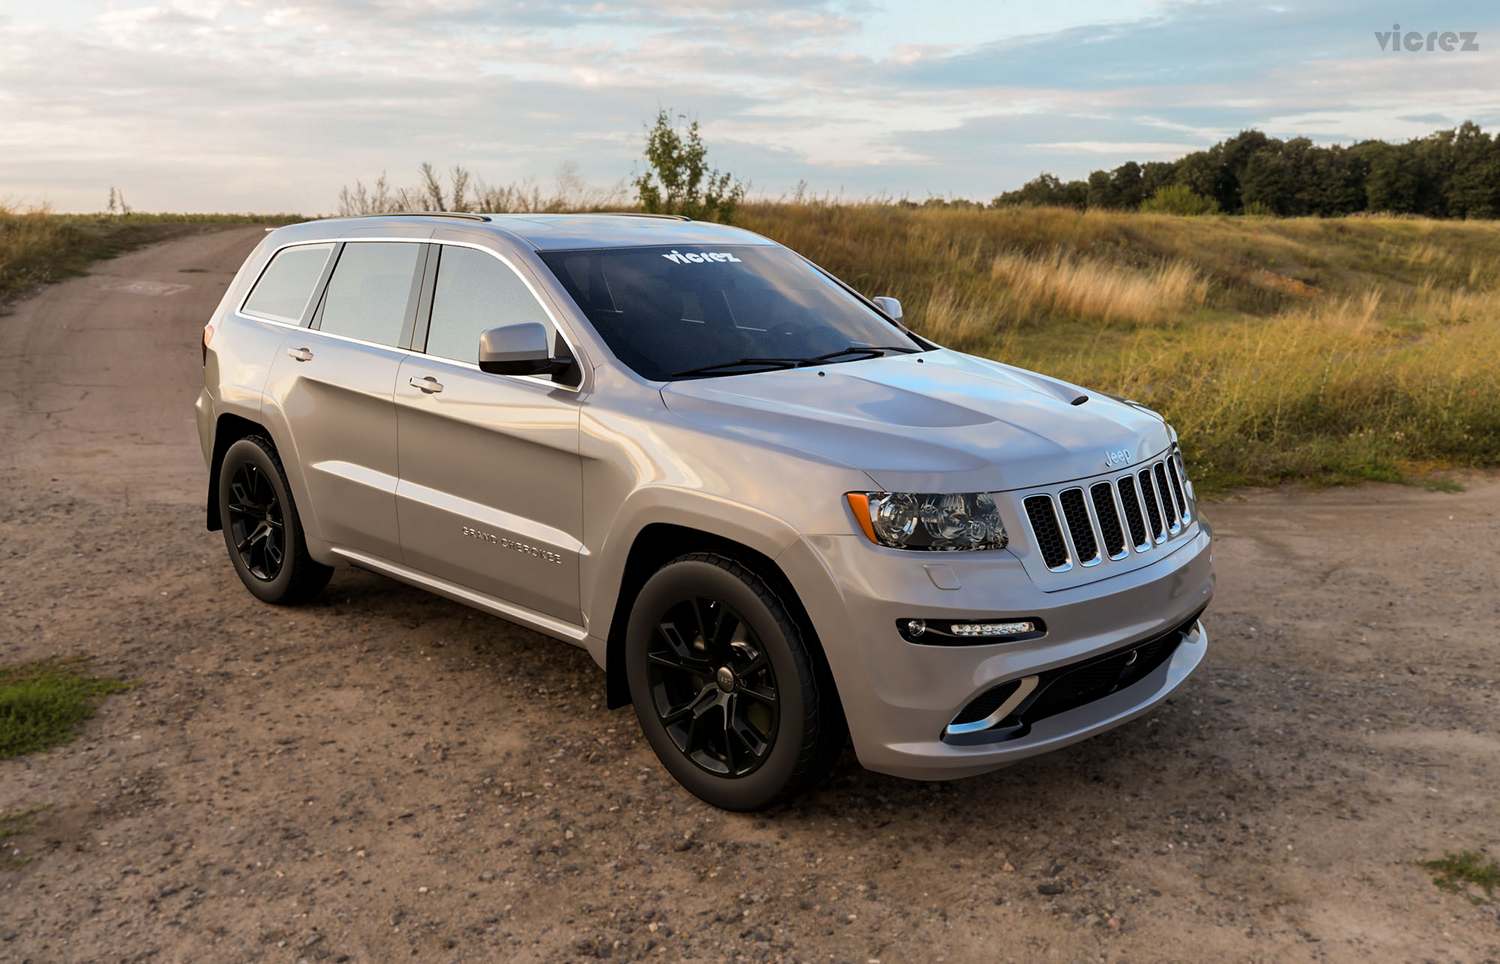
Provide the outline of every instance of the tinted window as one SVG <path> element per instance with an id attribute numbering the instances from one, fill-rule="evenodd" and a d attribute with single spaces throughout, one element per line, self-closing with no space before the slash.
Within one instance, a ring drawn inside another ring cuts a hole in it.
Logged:
<path id="1" fill-rule="evenodd" d="M 536 322 L 552 329 L 548 316 L 515 272 L 493 256 L 476 249 L 441 244 L 426 351 L 429 355 L 472 363 L 477 361 L 479 336 L 485 329 L 520 322 Z"/>
<path id="2" fill-rule="evenodd" d="M 243 307 L 246 312 L 290 323 L 299 323 L 333 246 L 328 244 L 290 246 L 277 253 L 259 279 Z"/>
<path id="3" fill-rule="evenodd" d="M 381 345 L 396 346 L 400 340 L 412 291 L 417 261 L 423 246 L 416 243 L 381 242 L 352 242 L 344 246 L 326 290 L 319 327 L 321 331 L 359 339 Z"/>
<path id="4" fill-rule="evenodd" d="M 540 254 L 615 353 L 626 364 L 645 377 L 663 381 L 704 366 L 728 365 L 741 359 L 766 358 L 795 362 L 861 345 L 907 352 L 924 350 L 896 326 L 791 251 L 772 245 L 661 247 L 549 252 Z M 779 366 L 754 363 L 711 373 L 737 374 Z M 838 356 L 845 362 L 873 356 L 868 352 Z"/>

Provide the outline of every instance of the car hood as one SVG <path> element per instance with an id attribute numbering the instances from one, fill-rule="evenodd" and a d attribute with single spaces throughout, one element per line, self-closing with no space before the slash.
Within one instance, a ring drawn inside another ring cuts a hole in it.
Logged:
<path id="1" fill-rule="evenodd" d="M 999 491 L 1030 487 L 1097 475 L 1124 464 L 1121 449 L 1133 465 L 1167 448 L 1170 434 L 1161 417 L 1146 409 L 1011 366 L 947 350 L 816 367 L 672 382 L 662 388 L 662 398 L 671 412 L 716 434 L 860 469 L 888 491 Z M 1088 401 L 1072 404 L 1082 394 Z"/>

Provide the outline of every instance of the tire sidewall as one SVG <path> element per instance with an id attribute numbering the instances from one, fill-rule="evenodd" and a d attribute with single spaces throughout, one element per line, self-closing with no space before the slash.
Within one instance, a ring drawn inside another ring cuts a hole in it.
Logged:
<path id="1" fill-rule="evenodd" d="M 300 548 L 301 530 L 286 480 L 275 461 L 262 445 L 247 437 L 233 443 L 226 452 L 221 463 L 218 479 L 219 516 L 229 557 L 238 575 L 249 591 L 263 601 L 278 602 L 287 597 L 293 582 Z M 232 479 L 237 468 L 247 462 L 254 464 L 270 480 L 282 509 L 283 526 L 286 542 L 281 569 L 274 580 L 261 580 L 250 573 L 235 545 L 228 506 Z"/>
<path id="2" fill-rule="evenodd" d="M 676 779 L 697 796 L 726 810 L 755 810 L 770 804 L 798 777 L 803 745 L 818 716 L 810 662 L 787 614 L 775 614 L 757 592 L 739 576 L 712 562 L 693 559 L 670 563 L 649 579 L 638 594 L 631 613 L 626 640 L 626 669 L 631 695 L 643 732 L 663 764 Z M 659 620 L 672 605 L 691 596 L 718 599 L 732 607 L 756 634 L 769 660 L 776 679 L 779 720 L 770 756 L 754 771 L 740 778 L 721 777 L 703 770 L 678 748 L 657 716 L 647 671 L 646 652 Z"/>

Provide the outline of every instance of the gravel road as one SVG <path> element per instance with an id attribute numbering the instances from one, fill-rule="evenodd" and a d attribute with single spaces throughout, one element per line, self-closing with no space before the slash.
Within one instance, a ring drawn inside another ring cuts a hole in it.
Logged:
<path id="1" fill-rule="evenodd" d="M 340 571 L 318 604 L 290 611 L 258 604 L 236 582 L 219 535 L 203 530 L 204 475 L 192 423 L 200 328 L 260 229 L 240 228 L 190 236 L 100 264 L 94 273 L 47 289 L 0 318 L 0 662 L 83 653 L 136 687 L 111 699 L 74 744 L 0 765 L 0 813 L 45 806 L 0 860 L 0 960 L 776 959 L 862 961 L 1051 959 L 1500 960 L 1500 910 L 1438 890 L 1416 862 L 1456 849 L 1500 848 L 1500 478 L 1475 475 L 1457 495 L 1396 487 L 1258 493 L 1211 506 L 1221 591 L 1207 619 L 1213 642 L 1201 672 L 1157 713 L 1091 742 L 988 776 L 945 785 L 906 782 L 863 772 L 848 753 L 825 788 L 781 812 L 749 817 L 718 813 L 688 796 L 657 766 L 629 710 L 605 711 L 601 676 L 583 652 L 367 573 Z"/>

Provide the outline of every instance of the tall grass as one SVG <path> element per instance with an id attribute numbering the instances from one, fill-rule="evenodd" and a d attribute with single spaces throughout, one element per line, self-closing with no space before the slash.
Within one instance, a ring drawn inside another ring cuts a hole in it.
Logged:
<path id="1" fill-rule="evenodd" d="M 1440 466 L 1500 466 L 1500 223 L 1369 216 L 1328 219 L 1166 215 L 1048 208 L 914 208 L 896 204 L 837 204 L 800 199 L 794 202 L 746 202 L 735 221 L 799 250 L 864 292 L 901 297 L 912 326 L 947 346 L 996 358 L 1149 404 L 1177 425 L 1198 482 L 1207 490 L 1292 479 L 1331 481 L 1404 478 Z M 21 288 L 77 270 L 92 259 L 207 222 L 249 218 L 214 215 L 59 216 L 0 208 L 0 302 Z M 589 193 L 564 172 L 550 192 L 528 185 L 489 188 L 457 168 L 445 183 L 429 168 L 419 188 L 353 187 L 341 201 L 348 211 L 440 207 L 537 211 L 626 206 L 618 190 Z"/>
<path id="2" fill-rule="evenodd" d="M 232 223 L 282 223 L 300 219 L 294 215 L 208 214 L 53 214 L 44 207 L 22 209 L 0 204 L 0 306 L 36 285 L 52 282 L 77 273 L 96 260 L 112 257 L 133 248 L 217 225 Z"/>
<path id="3" fill-rule="evenodd" d="M 1206 490 L 1295 479 L 1330 481 L 1404 478 L 1437 466 L 1500 465 L 1500 224 L 1399 218 L 1287 219 L 1173 216 L 1042 208 L 977 209 L 906 208 L 893 205 L 746 204 L 737 222 L 795 247 L 862 290 L 902 298 L 909 324 L 937 341 L 1141 401 L 1166 415 L 1179 429 L 1196 477 Z"/>

